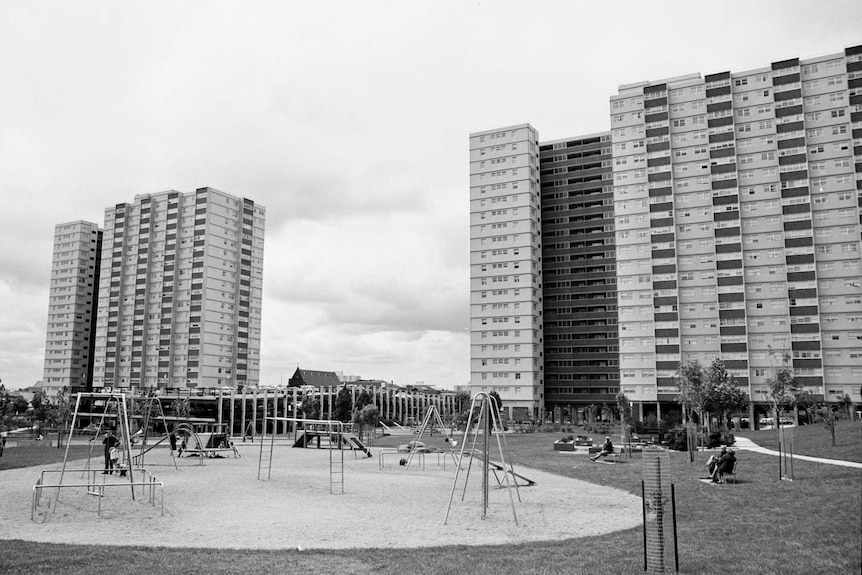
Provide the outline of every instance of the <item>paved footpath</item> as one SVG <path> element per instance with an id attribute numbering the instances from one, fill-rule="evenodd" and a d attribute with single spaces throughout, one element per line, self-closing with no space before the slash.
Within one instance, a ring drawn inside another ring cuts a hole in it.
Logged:
<path id="1" fill-rule="evenodd" d="M 862 469 L 862 463 L 840 460 L 814 457 L 794 454 L 792 458 L 801 460 L 847 467 Z M 765 454 L 778 456 L 780 452 L 759 446 L 751 440 L 743 437 L 736 437 L 734 447 L 736 448 Z"/>

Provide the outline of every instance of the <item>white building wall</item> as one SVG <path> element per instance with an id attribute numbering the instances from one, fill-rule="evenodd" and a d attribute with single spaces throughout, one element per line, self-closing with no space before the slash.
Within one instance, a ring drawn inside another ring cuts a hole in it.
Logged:
<path id="1" fill-rule="evenodd" d="M 533 417 L 541 413 L 543 404 L 543 375 L 542 346 L 540 193 L 538 170 L 538 134 L 530 125 L 522 125 L 475 133 L 470 135 L 471 365 L 471 392 L 497 391 L 512 416 Z"/>

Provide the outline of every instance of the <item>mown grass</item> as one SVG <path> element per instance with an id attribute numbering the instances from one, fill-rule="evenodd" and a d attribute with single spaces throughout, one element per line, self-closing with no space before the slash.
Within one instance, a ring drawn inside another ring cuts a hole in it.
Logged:
<path id="1" fill-rule="evenodd" d="M 65 448 L 57 448 L 55 443 L 52 447 L 46 443 L 20 440 L 15 447 L 7 446 L 0 460 L 0 471 L 40 465 L 49 465 L 63 461 Z M 69 461 L 78 460 L 86 458 L 89 451 L 89 445 L 72 444 L 69 449 Z M 102 461 L 103 453 L 100 445 L 92 451 L 97 461 Z"/>
<path id="2" fill-rule="evenodd" d="M 788 429 L 793 435 L 793 449 L 795 454 L 834 459 L 840 459 L 849 461 L 862 462 L 862 422 L 845 420 L 836 422 L 835 427 L 836 446 L 832 447 L 830 431 L 822 424 L 807 425 Z M 751 439 L 761 446 L 774 450 L 778 450 L 778 429 L 749 432 L 741 432 L 736 435 Z"/>
<path id="3" fill-rule="evenodd" d="M 715 486 L 697 481 L 705 475 L 705 453 L 691 464 L 686 453 L 670 453 L 671 472 L 676 491 L 681 573 L 714 575 L 730 573 L 779 573 L 789 575 L 818 573 L 855 574 L 862 572 L 862 470 L 799 461 L 794 467 L 796 482 L 779 482 L 776 457 L 741 451 L 738 484 Z M 386 574 L 421 573 L 448 574 L 643 574 L 642 532 L 639 528 L 595 537 L 560 541 L 499 546 L 303 551 L 244 551 L 213 549 L 181 549 L 55 545 L 12 540 L 0 541 L 0 573 L 51 573 L 105 575 L 121 570 L 128 573 L 302 573 Z M 525 466 L 640 494 L 641 456 L 613 465 L 591 464 L 584 455 L 554 453 L 552 443 L 557 434 L 509 435 L 507 443 L 516 466 Z M 375 446 L 403 443 L 410 439 L 401 437 L 375 442 Z M 577 506 L 571 508 L 571 521 L 579 521 Z M 345 531 L 350 532 L 350 517 L 344 517 Z"/>

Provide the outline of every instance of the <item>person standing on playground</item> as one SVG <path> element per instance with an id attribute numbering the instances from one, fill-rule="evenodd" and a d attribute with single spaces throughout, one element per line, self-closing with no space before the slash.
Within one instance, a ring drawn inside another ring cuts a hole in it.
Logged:
<path id="1" fill-rule="evenodd" d="M 169 440 L 171 455 L 173 456 L 174 451 L 176 451 L 177 447 L 177 437 L 175 432 L 171 431 L 169 435 Z"/>
<path id="2" fill-rule="evenodd" d="M 105 437 L 103 440 L 104 449 L 105 467 L 103 474 L 112 473 L 113 464 L 113 460 L 111 457 L 111 452 L 112 448 L 116 449 L 119 445 L 119 441 L 110 430 L 107 430 Z"/>

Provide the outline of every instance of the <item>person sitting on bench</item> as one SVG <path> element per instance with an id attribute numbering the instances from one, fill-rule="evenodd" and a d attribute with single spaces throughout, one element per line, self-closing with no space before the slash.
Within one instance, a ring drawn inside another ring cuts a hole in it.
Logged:
<path id="1" fill-rule="evenodd" d="M 727 453 L 727 448 L 723 446 L 719 455 L 711 455 L 707 461 L 706 464 L 708 468 L 708 472 L 710 477 L 714 475 L 717 464 L 720 458 Z"/>
<path id="2" fill-rule="evenodd" d="M 611 441 L 610 436 L 607 436 L 604 444 L 601 449 L 601 451 L 590 459 L 594 462 L 601 457 L 605 457 L 614 453 L 614 447 Z"/>
<path id="3" fill-rule="evenodd" d="M 725 447 L 721 456 L 716 463 L 712 476 L 712 482 L 719 483 L 725 474 L 732 472 L 735 464 L 735 455 L 733 451 L 727 451 Z"/>

